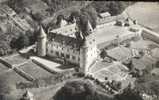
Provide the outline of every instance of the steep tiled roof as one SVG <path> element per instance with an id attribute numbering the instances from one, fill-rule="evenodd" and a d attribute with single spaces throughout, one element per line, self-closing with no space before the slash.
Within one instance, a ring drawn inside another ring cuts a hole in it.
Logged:
<path id="1" fill-rule="evenodd" d="M 65 36 L 61 34 L 49 33 L 48 38 L 49 41 L 53 41 L 66 45 L 71 46 L 71 47 L 79 49 L 82 43 L 83 42 L 76 39 L 76 38 Z"/>
<path id="2" fill-rule="evenodd" d="M 91 24 L 89 20 L 87 22 L 86 31 L 88 34 L 92 33 L 93 29 Z"/>
<path id="3" fill-rule="evenodd" d="M 37 37 L 46 37 L 46 33 L 45 33 L 43 28 L 42 27 L 41 25 L 39 31 L 39 36 Z"/>

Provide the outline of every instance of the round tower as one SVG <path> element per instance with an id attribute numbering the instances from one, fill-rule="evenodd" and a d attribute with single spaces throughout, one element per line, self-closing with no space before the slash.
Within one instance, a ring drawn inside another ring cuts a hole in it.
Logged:
<path id="1" fill-rule="evenodd" d="M 44 28 L 40 27 L 39 32 L 39 34 L 37 44 L 37 52 L 38 56 L 44 57 L 45 55 L 46 57 L 46 44 L 47 38 L 46 34 L 43 29 Z"/>
<path id="2" fill-rule="evenodd" d="M 88 33 L 90 34 L 86 36 L 82 36 L 84 37 L 83 42 L 83 44 L 80 49 L 80 65 L 81 71 L 85 72 L 86 74 L 89 70 L 89 69 L 94 62 L 97 57 L 97 52 L 96 41 L 94 35 L 93 29 L 90 23 L 89 22 L 88 20 L 87 27 L 87 33 Z"/>

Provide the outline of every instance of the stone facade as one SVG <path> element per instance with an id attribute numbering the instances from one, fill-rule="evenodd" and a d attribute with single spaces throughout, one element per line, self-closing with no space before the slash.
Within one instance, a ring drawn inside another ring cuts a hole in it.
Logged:
<path id="1" fill-rule="evenodd" d="M 89 21 L 88 20 L 87 27 L 87 33 L 89 33 L 89 35 L 85 36 L 84 35 L 81 31 L 75 27 L 73 27 L 77 29 L 73 30 L 77 32 L 74 32 L 74 36 L 76 36 L 77 37 L 68 36 L 70 35 L 65 35 L 65 32 L 62 32 L 60 28 L 67 28 L 65 29 L 62 30 L 67 30 L 67 29 L 68 26 L 58 28 L 60 29 L 55 29 L 56 31 L 52 30 L 54 31 L 49 32 L 47 36 L 46 35 L 41 26 L 40 33 L 40 34 L 38 38 L 37 48 L 37 52 L 39 56 L 44 56 L 57 57 L 63 59 L 68 62 L 74 64 L 78 65 L 80 68 L 80 70 L 86 73 L 88 70 L 88 69 L 93 63 L 97 57 L 97 52 L 96 41 L 94 35 L 94 30 L 93 30 L 91 25 Z M 75 34 L 79 34 L 80 38 L 75 35 Z M 60 30 L 59 32 L 56 30 Z M 72 30 L 69 31 L 72 32 Z"/>

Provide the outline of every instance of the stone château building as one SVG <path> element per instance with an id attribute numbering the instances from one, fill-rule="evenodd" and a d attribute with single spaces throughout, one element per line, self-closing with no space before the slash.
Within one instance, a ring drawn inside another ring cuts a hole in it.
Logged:
<path id="1" fill-rule="evenodd" d="M 42 57 L 46 56 L 53 57 L 57 57 L 63 59 L 68 62 L 79 66 L 80 70 L 84 72 L 88 72 L 88 69 L 93 63 L 97 57 L 97 53 L 96 40 L 94 36 L 94 31 L 89 21 L 88 20 L 86 27 L 86 33 L 82 33 L 80 29 L 76 23 L 75 31 L 76 29 L 75 36 L 76 37 L 68 36 L 70 35 L 65 35 L 65 33 L 58 33 L 58 31 L 54 32 L 55 31 L 51 31 L 47 34 L 46 34 L 41 26 L 40 31 L 38 38 L 37 47 L 37 52 L 38 56 L 42 56 Z M 65 26 L 61 27 L 59 28 L 65 28 L 63 27 Z M 87 35 L 84 34 L 88 33 L 87 34 Z M 68 27 L 67 25 L 66 28 Z"/>

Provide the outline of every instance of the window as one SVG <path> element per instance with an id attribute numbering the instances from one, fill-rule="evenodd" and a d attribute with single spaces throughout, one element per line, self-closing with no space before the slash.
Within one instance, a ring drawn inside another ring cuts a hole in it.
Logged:
<path id="1" fill-rule="evenodd" d="M 68 60 L 70 57 L 70 55 L 67 54 L 66 57 Z"/>
<path id="2" fill-rule="evenodd" d="M 69 49 L 67 49 L 67 52 L 69 52 Z"/>
<path id="3" fill-rule="evenodd" d="M 72 59 L 75 60 L 75 56 L 72 56 Z"/>
<path id="4" fill-rule="evenodd" d="M 76 53 L 74 49 L 73 52 L 74 53 Z"/>
<path id="5" fill-rule="evenodd" d="M 51 44 L 51 47 L 54 47 L 54 44 Z"/>
<path id="6" fill-rule="evenodd" d="M 53 53 L 53 50 L 51 50 L 51 53 Z"/>
<path id="7" fill-rule="evenodd" d="M 59 52 L 56 51 L 56 55 L 59 56 Z"/>
<path id="8" fill-rule="evenodd" d="M 64 53 L 61 53 L 61 56 L 64 57 Z"/>

